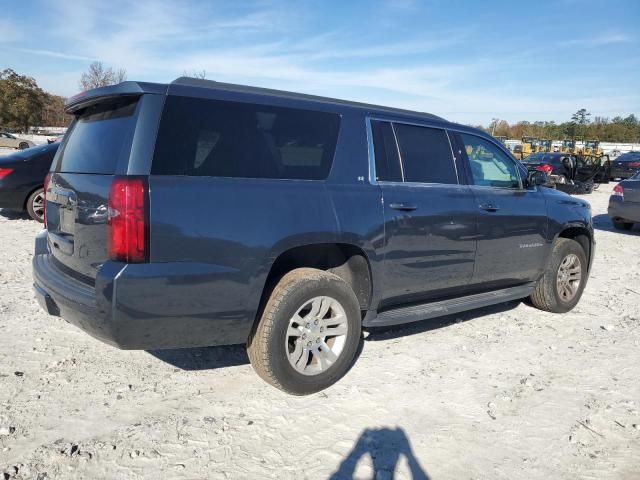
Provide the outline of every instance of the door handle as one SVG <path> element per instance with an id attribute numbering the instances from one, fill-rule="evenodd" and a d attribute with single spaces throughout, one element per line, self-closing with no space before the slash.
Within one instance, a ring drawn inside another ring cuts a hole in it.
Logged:
<path id="1" fill-rule="evenodd" d="M 396 210 L 407 211 L 412 211 L 417 209 L 417 205 L 413 204 L 410 204 L 402 202 L 394 202 L 389 204 L 389 207 Z"/>
<path id="2" fill-rule="evenodd" d="M 481 209 L 490 212 L 495 212 L 499 210 L 500 209 L 498 206 L 491 203 L 484 203 L 486 204 L 482 204 L 478 207 Z"/>

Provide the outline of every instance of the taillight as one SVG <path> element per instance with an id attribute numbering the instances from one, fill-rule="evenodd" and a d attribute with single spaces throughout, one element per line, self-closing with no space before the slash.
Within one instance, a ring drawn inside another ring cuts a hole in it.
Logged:
<path id="1" fill-rule="evenodd" d="M 629 162 L 629 166 L 633 168 L 640 168 L 640 161 Z"/>
<path id="2" fill-rule="evenodd" d="M 13 172 L 13 169 L 11 168 L 0 168 L 0 179 L 1 179 Z"/>
<path id="3" fill-rule="evenodd" d="M 536 170 L 541 171 L 547 174 L 550 174 L 553 170 L 553 166 L 549 164 L 544 164 L 537 167 L 536 166 Z"/>
<path id="4" fill-rule="evenodd" d="M 44 181 L 43 190 L 43 216 L 44 228 L 47 228 L 46 212 L 47 208 L 47 191 L 51 176 L 51 173 L 48 173 L 45 177 Z"/>
<path id="5" fill-rule="evenodd" d="M 108 203 L 108 256 L 114 260 L 131 263 L 144 262 L 148 260 L 148 191 L 146 179 L 138 177 L 116 177 L 111 185 Z"/>
<path id="6" fill-rule="evenodd" d="M 624 197 L 624 190 L 622 185 L 620 184 L 618 184 L 614 187 L 612 195 L 617 196 Z"/>

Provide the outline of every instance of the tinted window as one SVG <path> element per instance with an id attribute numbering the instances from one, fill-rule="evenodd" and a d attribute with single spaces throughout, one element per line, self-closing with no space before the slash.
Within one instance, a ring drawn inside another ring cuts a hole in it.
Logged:
<path id="1" fill-rule="evenodd" d="M 447 135 L 444 130 L 403 124 L 394 123 L 400 151 L 405 181 L 412 182 L 454 184 L 458 183 L 453 157 Z"/>
<path id="2" fill-rule="evenodd" d="M 466 134 L 460 134 L 466 150 L 470 165 L 473 179 L 475 185 L 509 188 L 520 188 L 520 183 L 516 168 L 515 162 L 504 152 L 492 143 L 478 136 Z"/>
<path id="3" fill-rule="evenodd" d="M 90 107 L 78 117 L 72 128 L 57 164 L 56 171 L 65 172 L 102 174 L 115 174 L 118 159 L 129 151 L 135 124 L 135 108 L 138 100 L 125 100 L 118 103 L 102 104 Z"/>
<path id="4" fill-rule="evenodd" d="M 389 122 L 373 121 L 371 123 L 373 137 L 376 174 L 376 181 L 389 181 L 402 182 L 402 176 L 397 147 L 391 124 Z"/>
<path id="5" fill-rule="evenodd" d="M 165 108 L 159 130 L 152 170 L 153 174 L 163 174 L 228 177 L 297 179 L 319 180 L 327 177 L 333 160 L 339 127 L 340 117 L 336 114 L 242 103 L 169 96 L 166 101 Z"/>

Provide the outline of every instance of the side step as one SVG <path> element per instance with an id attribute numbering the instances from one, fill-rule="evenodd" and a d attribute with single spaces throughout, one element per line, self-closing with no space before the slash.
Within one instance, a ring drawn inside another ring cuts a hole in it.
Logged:
<path id="1" fill-rule="evenodd" d="M 371 315 L 372 311 L 364 320 L 363 325 L 369 327 L 398 325 L 452 314 L 496 304 L 512 300 L 521 299 L 530 295 L 535 287 L 535 282 L 514 287 L 440 301 L 398 308 Z"/>

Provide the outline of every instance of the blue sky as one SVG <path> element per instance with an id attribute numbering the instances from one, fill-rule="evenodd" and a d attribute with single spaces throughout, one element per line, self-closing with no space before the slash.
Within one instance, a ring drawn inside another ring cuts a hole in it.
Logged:
<path id="1" fill-rule="evenodd" d="M 116 0 L 88 1 L 46 0 L 26 1 L 0 0 L 5 7 L 0 22 L 0 69 L 8 67 L 34 77 L 47 91 L 66 96 L 77 93 L 79 76 L 94 59 L 127 71 L 129 79 L 168 82 L 187 71 L 205 70 L 209 79 L 317 94 L 432 112 L 458 122 L 487 124 L 495 117 L 510 121 L 547 119 L 564 122 L 576 109 L 585 107 L 595 116 L 640 114 L 640 1 L 557 0 L 553 1 L 356 1 L 186 1 Z"/>

